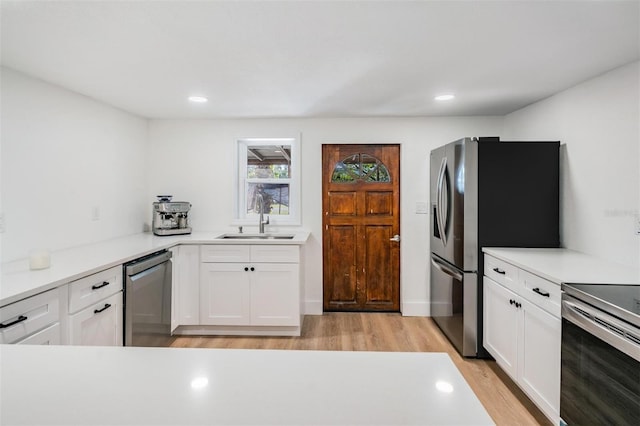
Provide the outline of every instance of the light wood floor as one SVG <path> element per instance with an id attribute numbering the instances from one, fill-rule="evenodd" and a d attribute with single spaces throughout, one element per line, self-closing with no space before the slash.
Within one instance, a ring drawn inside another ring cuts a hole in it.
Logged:
<path id="1" fill-rule="evenodd" d="M 326 313 L 322 316 L 305 316 L 301 337 L 178 337 L 172 342 L 172 347 L 264 349 L 313 350 L 381 351 L 424 352 L 447 352 L 466 380 L 497 425 L 549 425 L 550 423 L 493 361 L 469 359 L 461 357 L 431 319 L 423 317 L 403 317 L 399 314 L 375 313 Z"/>

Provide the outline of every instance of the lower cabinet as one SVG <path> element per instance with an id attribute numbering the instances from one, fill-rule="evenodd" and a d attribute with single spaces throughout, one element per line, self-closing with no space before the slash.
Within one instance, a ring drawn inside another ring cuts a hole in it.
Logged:
<path id="1" fill-rule="evenodd" d="M 74 314 L 70 315 L 69 322 L 70 329 L 69 333 L 70 345 L 117 346 L 123 345 L 123 325 L 122 321 L 123 315 L 122 292 L 119 292 L 111 296 Z"/>
<path id="2" fill-rule="evenodd" d="M 114 267 L 85 277 L 69 283 L 69 302 L 68 331 L 69 345 L 123 346 L 123 295 L 122 264 Z"/>
<path id="3" fill-rule="evenodd" d="M 484 286 L 483 295 L 484 299 L 483 322 L 484 346 L 495 359 L 498 364 L 518 385 L 555 425 L 559 422 L 561 331 L 561 318 L 550 313 L 551 308 L 543 309 L 532 302 L 533 296 L 538 297 L 540 292 L 547 294 L 544 304 L 551 299 L 552 307 L 555 300 L 549 298 L 549 292 L 543 291 L 538 287 L 534 287 L 538 292 L 528 290 L 527 284 L 530 280 L 530 273 L 521 271 L 519 280 L 509 288 L 486 276 L 483 279 Z"/>
<path id="4" fill-rule="evenodd" d="M 299 264 L 259 263 L 202 263 L 200 272 L 201 286 L 200 325 L 228 325 L 295 326 L 300 325 L 299 296 Z"/>
<path id="5" fill-rule="evenodd" d="M 299 335 L 301 322 L 300 295 L 301 282 L 299 261 L 300 257 L 299 247 L 291 245 L 201 245 L 199 279 L 200 279 L 199 308 L 200 313 L 199 326 L 209 326 L 197 330 L 209 334 L 244 334 Z"/>

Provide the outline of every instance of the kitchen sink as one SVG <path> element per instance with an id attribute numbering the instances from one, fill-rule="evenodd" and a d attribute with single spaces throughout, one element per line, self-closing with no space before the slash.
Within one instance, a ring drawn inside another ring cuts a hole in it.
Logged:
<path id="1" fill-rule="evenodd" d="M 278 234 L 223 234 L 215 239 L 240 240 L 260 239 L 263 240 L 290 240 L 294 238 L 294 235 Z"/>

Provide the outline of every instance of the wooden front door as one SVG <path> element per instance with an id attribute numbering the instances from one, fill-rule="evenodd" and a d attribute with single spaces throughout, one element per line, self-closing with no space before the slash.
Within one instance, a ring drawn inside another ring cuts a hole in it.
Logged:
<path id="1" fill-rule="evenodd" d="M 326 145 L 322 146 L 323 179 L 323 306 L 325 311 L 399 311 L 399 270 L 400 256 L 399 229 L 400 213 L 399 209 L 400 183 L 400 145 Z"/>

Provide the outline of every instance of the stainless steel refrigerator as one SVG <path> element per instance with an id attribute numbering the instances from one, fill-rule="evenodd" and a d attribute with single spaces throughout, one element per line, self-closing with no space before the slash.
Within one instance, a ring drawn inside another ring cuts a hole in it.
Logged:
<path id="1" fill-rule="evenodd" d="M 431 151 L 430 162 L 430 246 L 431 250 L 430 269 L 430 306 L 432 318 L 461 354 L 468 357 L 488 357 L 482 345 L 483 289 L 483 258 L 482 247 L 559 247 L 559 142 L 508 142 L 493 138 L 464 138 Z"/>

